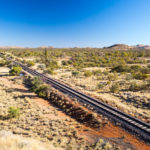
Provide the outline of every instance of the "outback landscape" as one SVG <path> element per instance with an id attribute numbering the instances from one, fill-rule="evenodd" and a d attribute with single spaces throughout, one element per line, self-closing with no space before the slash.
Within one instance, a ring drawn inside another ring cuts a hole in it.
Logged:
<path id="1" fill-rule="evenodd" d="M 0 137 L 3 140 L 8 138 L 8 145 L 13 145 L 14 150 L 22 147 L 22 149 L 58 149 L 74 150 L 78 149 L 82 150 L 114 150 L 148 150 L 150 146 L 141 139 L 137 138 L 134 134 L 128 132 L 119 126 L 119 124 L 112 122 L 111 119 L 102 114 L 98 114 L 91 106 L 81 103 L 75 98 L 71 97 L 44 83 L 39 77 L 35 77 L 26 72 L 19 66 L 13 63 L 13 61 L 18 61 L 25 65 L 58 81 L 99 100 L 109 105 L 149 124 L 150 122 L 150 50 L 142 47 L 131 47 L 122 44 L 118 44 L 110 47 L 100 48 L 64 48 L 60 49 L 56 48 L 1 48 L 0 69 L 0 108 L 1 106 L 0 122 L 1 126 Z M 39 143 L 40 147 L 36 147 L 35 143 Z M 21 138 L 17 139 L 19 135 Z"/>
<path id="2" fill-rule="evenodd" d="M 0 0 L 0 150 L 150 150 L 150 39 L 150 0 L 12 0 Z"/>

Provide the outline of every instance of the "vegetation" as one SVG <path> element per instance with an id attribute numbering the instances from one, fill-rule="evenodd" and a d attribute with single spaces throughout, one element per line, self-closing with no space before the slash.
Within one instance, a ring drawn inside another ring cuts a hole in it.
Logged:
<path id="1" fill-rule="evenodd" d="M 84 72 L 84 76 L 87 77 L 88 77 L 92 76 L 92 72 L 87 70 L 87 71 Z"/>
<path id="2" fill-rule="evenodd" d="M 72 76 L 76 76 L 80 74 L 79 73 L 78 71 L 72 71 Z"/>
<path id="3" fill-rule="evenodd" d="M 9 107 L 8 112 L 8 117 L 11 118 L 16 118 L 20 116 L 20 109 L 15 107 Z"/>
<path id="4" fill-rule="evenodd" d="M 31 91 L 36 92 L 37 92 L 42 83 L 42 81 L 39 77 L 35 77 L 31 79 L 27 79 L 30 86 L 31 86 L 30 89 Z"/>
<path id="5" fill-rule="evenodd" d="M 110 87 L 110 91 L 114 93 L 118 92 L 119 90 L 119 84 L 117 83 L 115 83 Z"/>
<path id="6" fill-rule="evenodd" d="M 39 86 L 35 92 L 39 95 L 38 96 L 45 98 L 49 98 L 51 89 L 50 86 L 43 84 Z"/>
<path id="7" fill-rule="evenodd" d="M 28 67 L 34 66 L 35 65 L 34 61 L 28 61 L 27 63 Z"/>
<path id="8" fill-rule="evenodd" d="M 13 67 L 9 72 L 9 74 L 13 76 L 18 75 L 21 73 L 22 69 L 20 66 L 13 66 Z"/>
<path id="9" fill-rule="evenodd" d="M 4 59 L 2 60 L 0 60 L 0 67 L 7 66 L 9 66 L 11 62 Z"/>

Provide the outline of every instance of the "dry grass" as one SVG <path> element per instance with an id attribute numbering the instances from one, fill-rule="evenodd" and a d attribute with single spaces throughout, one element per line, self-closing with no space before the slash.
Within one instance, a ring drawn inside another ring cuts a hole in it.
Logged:
<path id="1" fill-rule="evenodd" d="M 5 131 L 1 131 L 0 134 L 0 150 L 62 150 L 62 148 L 55 148 L 53 145 L 42 143 L 36 140 L 29 138 L 25 138 L 21 136 L 15 135 L 14 135 L 10 132 Z"/>

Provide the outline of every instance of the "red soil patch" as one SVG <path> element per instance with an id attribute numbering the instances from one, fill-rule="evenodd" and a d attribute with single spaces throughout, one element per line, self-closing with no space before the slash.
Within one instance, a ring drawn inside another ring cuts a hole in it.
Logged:
<path id="1" fill-rule="evenodd" d="M 150 150 L 150 145 L 148 145 L 142 141 L 138 139 L 137 139 L 132 135 L 126 131 L 122 129 L 119 127 L 115 126 L 111 123 L 108 123 L 105 127 L 101 128 L 101 129 L 99 133 L 99 135 L 104 136 L 102 137 L 113 138 L 111 137 L 119 138 L 124 137 L 123 141 L 126 142 L 130 143 L 138 150 Z"/>

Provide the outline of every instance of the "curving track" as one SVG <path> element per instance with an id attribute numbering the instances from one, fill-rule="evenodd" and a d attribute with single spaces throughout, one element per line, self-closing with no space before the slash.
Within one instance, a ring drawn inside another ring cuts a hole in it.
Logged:
<path id="1" fill-rule="evenodd" d="M 97 112 L 98 113 L 100 113 L 110 118 L 111 118 L 112 121 L 117 122 L 125 129 L 130 132 L 134 133 L 136 136 L 140 138 L 146 142 L 150 144 L 150 124 L 144 122 L 140 120 L 122 112 L 100 101 L 96 99 L 84 94 L 69 87 L 51 78 L 32 69 L 31 69 L 24 65 L 20 63 L 14 61 L 14 63 L 19 65 L 23 68 L 22 69 L 26 71 L 34 76 L 39 76 L 43 81 L 64 93 L 76 98 L 80 101 L 87 104 L 91 105 Z"/>

